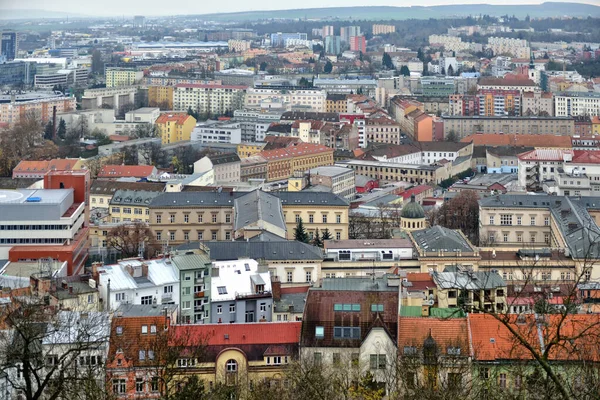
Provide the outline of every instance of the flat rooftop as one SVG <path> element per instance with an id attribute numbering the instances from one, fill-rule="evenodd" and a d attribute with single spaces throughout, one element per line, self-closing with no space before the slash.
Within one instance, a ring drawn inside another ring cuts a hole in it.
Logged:
<path id="1" fill-rule="evenodd" d="M 179 306 L 171 304 L 157 305 L 156 306 L 148 305 L 122 304 L 115 313 L 115 315 L 119 315 L 122 317 L 157 317 L 165 315 L 165 308 L 170 316 L 177 308 Z"/>
<path id="2" fill-rule="evenodd" d="M 9 190 L 0 190 L 0 204 L 17 204 L 21 203 L 34 204 L 61 204 L 69 194 L 73 192 L 73 189 L 42 189 L 38 190 L 30 189 L 20 189 L 15 191 Z"/>

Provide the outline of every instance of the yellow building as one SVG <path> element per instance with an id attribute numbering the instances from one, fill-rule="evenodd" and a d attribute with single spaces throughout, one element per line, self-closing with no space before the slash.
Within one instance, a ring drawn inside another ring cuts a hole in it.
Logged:
<path id="1" fill-rule="evenodd" d="M 591 118 L 592 126 L 592 134 L 595 135 L 600 135 L 600 117 L 598 116 L 594 116 Z"/>
<path id="2" fill-rule="evenodd" d="M 135 84 L 139 82 L 143 79 L 143 72 L 135 69 L 125 68 L 112 68 L 110 67 L 105 70 L 106 88 L 124 86 L 130 86 Z"/>
<path id="3" fill-rule="evenodd" d="M 196 119 L 185 113 L 164 113 L 156 120 L 156 124 L 159 136 L 161 137 L 162 144 L 167 144 L 190 140 L 192 131 L 196 124 Z"/>
<path id="4" fill-rule="evenodd" d="M 150 222 L 150 213 L 149 206 L 152 200 L 160 194 L 160 192 L 124 190 L 117 190 L 114 194 L 109 203 L 109 222 L 113 223 L 134 222 Z"/>
<path id="5" fill-rule="evenodd" d="M 266 144 L 267 143 L 256 143 L 244 142 L 246 143 L 241 143 L 237 145 L 237 151 L 236 149 L 238 155 L 241 159 L 246 158 L 257 155 L 262 151 Z"/>
<path id="6" fill-rule="evenodd" d="M 288 239 L 294 239 L 294 230 L 299 220 L 302 219 L 304 227 L 310 238 L 315 235 L 317 228 L 321 234 L 325 228 L 329 230 L 333 240 L 348 240 L 349 205 L 344 199 L 332 193 L 324 192 L 318 194 L 307 192 L 280 192 L 275 195 L 281 199 L 285 223 L 286 221 Z"/>
<path id="7" fill-rule="evenodd" d="M 240 398 L 245 398 L 247 392 L 258 385 L 267 384 L 271 386 L 284 385 L 285 369 L 298 356 L 301 322 L 266 323 L 179 325 L 174 327 L 177 340 L 173 340 L 183 351 L 187 355 L 177 361 L 178 373 L 174 385 L 195 374 L 204 383 L 205 387 L 211 388 L 217 385 L 236 385 L 240 391 Z M 196 355 L 198 347 L 206 350 Z M 183 340 L 184 346 L 178 342 Z"/>
<path id="8" fill-rule="evenodd" d="M 331 113 L 348 113 L 348 104 L 347 100 L 346 95 L 342 94 L 328 94 L 326 100 L 326 112 Z"/>
<path id="9" fill-rule="evenodd" d="M 304 172 L 314 168 L 322 166 L 333 165 L 333 149 L 320 145 L 309 143 L 294 143 L 285 148 L 281 149 L 264 150 L 260 154 L 268 161 L 267 168 L 267 181 L 287 179 L 295 174 L 295 172 Z"/>
<path id="10" fill-rule="evenodd" d="M 148 102 L 150 107 L 158 107 L 162 110 L 173 110 L 173 106 L 174 86 L 148 86 Z"/>

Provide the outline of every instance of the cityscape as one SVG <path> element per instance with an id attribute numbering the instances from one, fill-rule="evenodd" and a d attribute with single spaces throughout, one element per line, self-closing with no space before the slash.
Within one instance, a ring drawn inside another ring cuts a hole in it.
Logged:
<path id="1" fill-rule="evenodd" d="M 458 4 L 443 1 L 418 5 L 293 4 L 231 5 L 139 2 L 86 4 L 65 0 L 52 4 L 31 0 L 0 5 L 0 400 L 463 400 L 591 400 L 600 398 L 600 3 Z"/>

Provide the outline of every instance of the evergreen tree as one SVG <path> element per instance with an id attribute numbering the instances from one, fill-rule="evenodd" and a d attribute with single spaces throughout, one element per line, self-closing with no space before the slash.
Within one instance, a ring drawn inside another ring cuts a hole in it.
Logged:
<path id="1" fill-rule="evenodd" d="M 333 239 L 329 230 L 327 229 L 329 228 L 325 228 L 322 233 L 321 240 L 322 244 L 323 242 L 323 245 L 326 240 L 331 240 Z"/>
<path id="2" fill-rule="evenodd" d="M 46 125 L 44 131 L 44 139 L 48 140 L 52 140 L 54 131 L 53 125 L 51 121 L 49 121 Z"/>
<path id="3" fill-rule="evenodd" d="M 324 67 L 323 72 L 327 74 L 330 74 L 332 72 L 333 68 L 333 67 L 332 63 L 328 60 Z"/>
<path id="4" fill-rule="evenodd" d="M 424 61 L 424 55 L 422 49 L 423 48 L 418 48 L 417 57 L 419 60 Z"/>
<path id="5" fill-rule="evenodd" d="M 66 135 L 67 128 L 66 127 L 66 122 L 61 117 L 57 131 L 57 135 L 60 139 L 64 139 Z"/>
<path id="6" fill-rule="evenodd" d="M 448 68 L 447 75 L 449 76 L 453 76 L 454 74 L 454 70 L 451 64 Z"/>
<path id="7" fill-rule="evenodd" d="M 304 243 L 308 243 L 309 241 L 308 235 L 303 225 L 303 221 L 300 217 L 294 230 L 294 239 L 296 240 Z"/>
<path id="8" fill-rule="evenodd" d="M 320 236 L 319 229 L 317 228 L 315 232 L 315 235 L 312 242 L 313 245 L 319 247 L 323 247 L 323 243 Z"/>
<path id="9" fill-rule="evenodd" d="M 198 121 L 199 119 L 199 114 L 196 112 L 190 107 L 189 107 L 187 111 L 187 114 L 191 116 Z"/>
<path id="10" fill-rule="evenodd" d="M 409 66 L 403 65 L 400 70 L 400 74 L 404 76 L 410 76 L 410 71 L 408 67 Z"/>
<path id="11" fill-rule="evenodd" d="M 384 51 L 382 59 L 382 64 L 385 68 L 390 69 L 395 69 L 395 68 L 390 55 Z"/>

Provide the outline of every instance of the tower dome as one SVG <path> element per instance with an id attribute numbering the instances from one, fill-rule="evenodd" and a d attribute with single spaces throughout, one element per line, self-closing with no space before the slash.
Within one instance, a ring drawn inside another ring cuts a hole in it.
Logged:
<path id="1" fill-rule="evenodd" d="M 420 204 L 415 201 L 415 196 L 413 194 L 409 203 L 403 206 L 401 213 L 401 226 L 403 230 L 408 231 L 418 230 L 427 228 L 426 227 L 425 213 L 423 208 Z"/>

